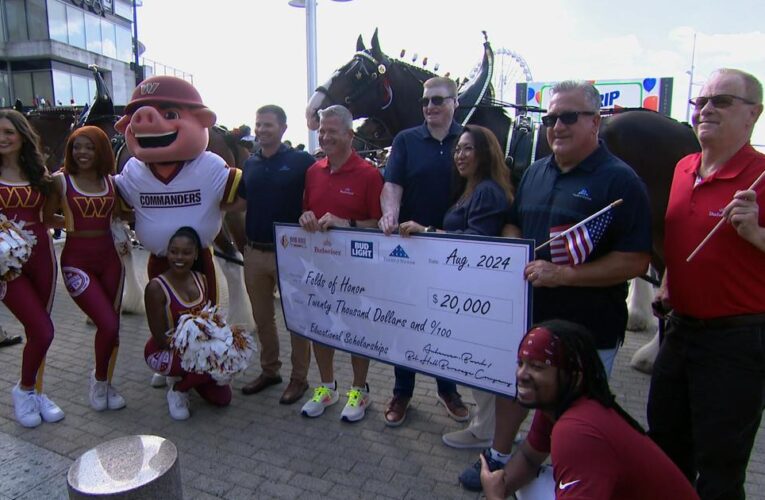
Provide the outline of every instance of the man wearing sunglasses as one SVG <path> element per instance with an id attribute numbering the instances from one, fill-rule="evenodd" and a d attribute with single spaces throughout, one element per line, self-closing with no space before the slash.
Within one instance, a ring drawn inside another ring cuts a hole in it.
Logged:
<path id="1" fill-rule="evenodd" d="M 651 224 L 648 197 L 642 181 L 628 165 L 609 152 L 604 142 L 598 139 L 600 120 L 600 94 L 594 86 L 586 82 L 565 81 L 554 85 L 547 115 L 543 117 L 547 139 L 553 154 L 532 164 L 521 180 L 503 232 L 504 236 L 533 239 L 540 244 L 619 199 L 624 200 L 599 221 L 600 235 L 590 234 L 592 244 L 586 251 L 563 238 L 540 250 L 524 270 L 525 278 L 533 285 L 533 318 L 535 322 L 560 318 L 584 326 L 593 333 L 596 347 L 609 375 L 618 349 L 623 339 L 627 321 L 627 280 L 645 274 L 649 263 L 651 247 Z M 498 470 L 509 460 L 515 436 L 522 421 L 517 406 L 511 399 L 498 397 L 496 401 L 496 419 L 493 446 L 483 452 L 490 469 Z M 480 490 L 480 461 L 460 474 L 459 481 L 469 490 Z"/>
<path id="2" fill-rule="evenodd" d="M 675 169 L 665 221 L 665 276 L 657 296 L 665 308 L 672 308 L 665 337 L 653 369 L 648 405 L 649 434 L 693 483 L 702 499 L 743 499 L 746 468 L 763 412 L 765 379 L 765 212 L 758 209 L 765 201 L 765 182 L 753 185 L 765 168 L 765 156 L 750 145 L 752 130 L 763 109 L 761 83 L 750 74 L 737 70 L 721 69 L 712 73 L 697 97 L 689 102 L 693 105 L 692 124 L 703 150 L 680 160 Z M 726 221 L 689 262 L 688 257 L 722 219 Z"/>
<path id="3" fill-rule="evenodd" d="M 461 128 L 453 119 L 458 104 L 455 81 L 442 77 L 434 77 L 425 82 L 421 102 L 425 124 L 401 131 L 394 139 L 389 158 L 386 166 L 385 181 L 381 197 L 382 217 L 379 222 L 379 228 L 387 235 L 398 229 L 399 222 L 414 220 L 425 226 L 442 227 L 443 219 L 450 203 L 451 187 L 452 149 L 461 132 Z M 384 415 L 386 426 L 399 426 L 404 422 L 415 383 L 415 372 L 405 368 L 396 366 L 394 392 Z M 443 404 L 448 415 L 457 421 L 463 422 L 469 420 L 469 412 L 461 399 L 454 382 L 436 377 L 438 389 L 438 402 Z"/>

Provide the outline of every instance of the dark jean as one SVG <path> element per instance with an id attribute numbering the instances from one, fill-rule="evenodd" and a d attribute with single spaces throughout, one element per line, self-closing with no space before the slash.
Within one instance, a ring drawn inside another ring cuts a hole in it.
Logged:
<path id="1" fill-rule="evenodd" d="M 414 390 L 416 372 L 397 366 L 394 367 L 395 381 L 393 392 L 396 396 L 411 398 Z M 456 383 L 448 380 L 436 377 L 437 388 L 439 394 L 450 395 L 457 393 Z"/>
<path id="2" fill-rule="evenodd" d="M 647 412 L 650 436 L 695 485 L 702 500 L 745 498 L 744 485 L 747 466 L 763 411 L 765 383 L 765 324 L 761 323 L 747 326 L 718 326 L 713 328 L 671 320 L 653 369 Z"/>

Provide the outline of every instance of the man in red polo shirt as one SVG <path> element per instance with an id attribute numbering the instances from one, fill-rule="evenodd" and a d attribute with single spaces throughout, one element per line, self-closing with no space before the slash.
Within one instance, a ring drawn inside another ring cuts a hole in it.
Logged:
<path id="1" fill-rule="evenodd" d="M 304 212 L 298 221 L 306 231 L 325 231 L 332 227 L 365 227 L 376 228 L 378 220 L 381 216 L 380 199 L 383 183 L 382 177 L 376 169 L 352 150 L 353 129 L 351 113 L 344 106 L 334 105 L 320 111 L 319 143 L 326 156 L 312 165 L 306 173 L 304 197 Z M 302 408 L 301 413 L 308 417 L 319 417 L 325 408 L 336 403 L 339 398 L 333 368 L 334 349 L 315 342 L 313 348 L 322 383 L 315 388 L 313 396 Z M 366 380 L 369 364 L 369 359 L 352 355 L 353 383 L 348 395 L 348 401 L 341 415 L 342 421 L 355 422 L 363 419 L 366 409 L 371 402 L 369 398 L 369 388 Z"/>
<path id="2" fill-rule="evenodd" d="M 752 130 L 763 109 L 761 84 L 750 74 L 738 70 L 722 69 L 714 72 L 706 82 L 698 97 L 689 101 L 694 107 L 692 122 L 702 148 L 701 152 L 683 158 L 676 166 L 666 216 L 665 244 L 666 274 L 657 298 L 674 311 L 669 315 L 669 328 L 654 366 L 648 405 L 650 435 L 696 486 L 702 499 L 743 499 L 746 468 L 763 411 L 765 382 L 765 213 L 757 208 L 765 202 L 765 181 L 751 187 L 765 169 L 765 157 L 750 145 Z M 722 218 L 726 221 L 691 260 L 687 258 Z"/>

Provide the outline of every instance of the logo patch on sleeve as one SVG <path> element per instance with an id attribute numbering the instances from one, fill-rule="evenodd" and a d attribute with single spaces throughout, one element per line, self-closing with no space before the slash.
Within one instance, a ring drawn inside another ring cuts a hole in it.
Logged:
<path id="1" fill-rule="evenodd" d="M 88 275 L 80 269 L 73 267 L 62 267 L 62 272 L 65 286 L 72 297 L 76 297 L 83 293 L 86 290 L 90 283 L 90 279 Z"/>

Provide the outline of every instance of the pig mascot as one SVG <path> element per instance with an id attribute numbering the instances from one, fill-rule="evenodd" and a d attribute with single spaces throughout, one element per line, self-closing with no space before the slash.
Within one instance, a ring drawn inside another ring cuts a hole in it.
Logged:
<path id="1" fill-rule="evenodd" d="M 241 176 L 241 170 L 229 167 L 221 157 L 205 150 L 209 142 L 208 128 L 215 124 L 216 114 L 204 105 L 199 93 L 191 84 L 179 78 L 167 76 L 154 76 L 145 80 L 136 87 L 122 117 L 114 126 L 117 131 L 124 134 L 127 146 L 134 156 L 125 165 L 115 179 L 121 198 L 135 213 L 135 232 L 138 239 L 150 253 L 147 269 L 150 280 L 168 269 L 168 263 L 165 254 L 169 239 L 180 226 L 192 226 L 199 234 L 204 251 L 202 255 L 203 268 L 212 300 L 217 301 L 217 283 L 211 245 L 222 226 L 223 211 L 236 199 L 236 192 Z M 155 375 L 152 384 L 156 386 L 164 385 L 164 378 Z"/>

